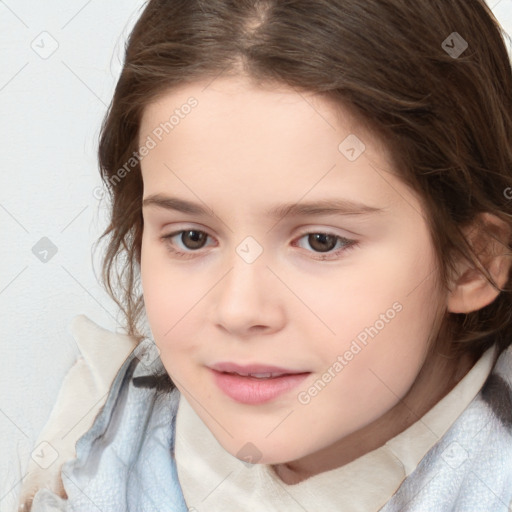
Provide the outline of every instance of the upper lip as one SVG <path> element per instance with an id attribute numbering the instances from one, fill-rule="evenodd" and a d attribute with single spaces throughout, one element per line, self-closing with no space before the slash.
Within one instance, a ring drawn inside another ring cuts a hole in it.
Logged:
<path id="1" fill-rule="evenodd" d="M 273 365 L 261 364 L 255 364 L 243 365 L 231 362 L 221 362 L 210 366 L 211 369 L 221 372 L 247 374 L 264 374 L 268 373 L 277 374 L 289 374 L 310 373 L 302 370 L 296 370 L 279 367 Z"/>

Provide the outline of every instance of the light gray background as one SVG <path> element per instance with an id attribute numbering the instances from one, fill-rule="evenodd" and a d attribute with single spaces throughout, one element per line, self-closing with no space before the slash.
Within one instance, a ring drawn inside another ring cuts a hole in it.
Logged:
<path id="1" fill-rule="evenodd" d="M 1 309 L 0 356 L 0 512 L 14 510 L 20 485 L 33 446 L 52 409 L 63 378 L 80 353 L 69 331 L 71 319 L 82 313 L 106 328 L 116 331 L 118 314 L 113 304 L 98 283 L 93 270 L 91 248 L 105 226 L 104 203 L 98 200 L 97 187 L 101 185 L 97 166 L 96 153 L 100 125 L 112 95 L 122 62 L 125 41 L 144 4 L 143 0 L 45 0 L 0 0 L 0 303 Z M 507 32 L 512 35 L 512 0 L 489 0 L 489 4 Z M 43 263 L 31 250 L 45 236 L 57 247 L 57 253 Z M 99 272 L 97 256 L 94 268 Z"/>

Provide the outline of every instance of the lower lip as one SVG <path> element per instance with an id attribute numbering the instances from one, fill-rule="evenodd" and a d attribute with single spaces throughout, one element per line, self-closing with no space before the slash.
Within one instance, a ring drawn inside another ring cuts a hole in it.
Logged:
<path id="1" fill-rule="evenodd" d="M 254 405 L 263 403 L 269 401 L 286 392 L 291 390 L 303 381 L 310 373 L 293 374 L 267 379 L 259 379 L 252 377 L 245 377 L 234 374 L 229 374 L 211 370 L 217 385 L 225 394 L 234 400 L 241 403 Z"/>

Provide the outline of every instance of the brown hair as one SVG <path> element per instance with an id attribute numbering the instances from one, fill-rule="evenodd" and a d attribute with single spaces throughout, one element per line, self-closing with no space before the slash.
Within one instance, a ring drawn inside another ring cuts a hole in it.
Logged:
<path id="1" fill-rule="evenodd" d="M 512 188 L 512 72 L 503 31 L 484 0 L 316 0 L 149 0 L 128 40 L 124 65 L 100 136 L 99 159 L 102 176 L 112 201 L 110 224 L 100 239 L 109 237 L 101 272 L 106 289 L 124 313 L 127 333 L 142 338 L 137 325 L 145 309 L 140 291 L 140 251 L 143 226 L 142 209 L 142 180 L 139 163 L 120 180 L 118 171 L 137 151 L 139 127 L 145 106 L 174 87 L 228 73 L 244 74 L 259 83 L 279 84 L 319 94 L 353 109 L 359 118 L 385 139 L 400 176 L 423 199 L 438 261 L 440 282 L 446 287 L 458 255 L 467 258 L 497 287 L 461 231 L 482 211 L 494 214 L 512 227 Z M 509 274 L 506 286 L 490 305 L 468 314 L 447 313 L 438 332 L 460 353 L 469 352 L 478 356 L 496 341 L 500 354 L 512 341 L 511 283 Z"/>

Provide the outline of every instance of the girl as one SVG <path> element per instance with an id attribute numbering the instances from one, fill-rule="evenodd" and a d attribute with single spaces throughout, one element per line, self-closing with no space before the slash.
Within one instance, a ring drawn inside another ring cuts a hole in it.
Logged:
<path id="1" fill-rule="evenodd" d="M 31 510 L 176 511 L 508 511 L 512 498 L 512 341 L 510 250 L 512 242 L 512 70 L 499 25 L 483 0 L 318 0 L 150 0 L 129 39 L 124 67 L 102 130 L 99 153 L 102 176 L 113 200 L 104 270 L 105 285 L 127 316 L 126 331 L 140 342 L 119 370 L 93 426 L 76 444 L 77 457 L 62 466 L 65 497 L 41 488 L 34 499 Z M 154 343 L 144 340 L 140 321 L 146 316 Z"/>

